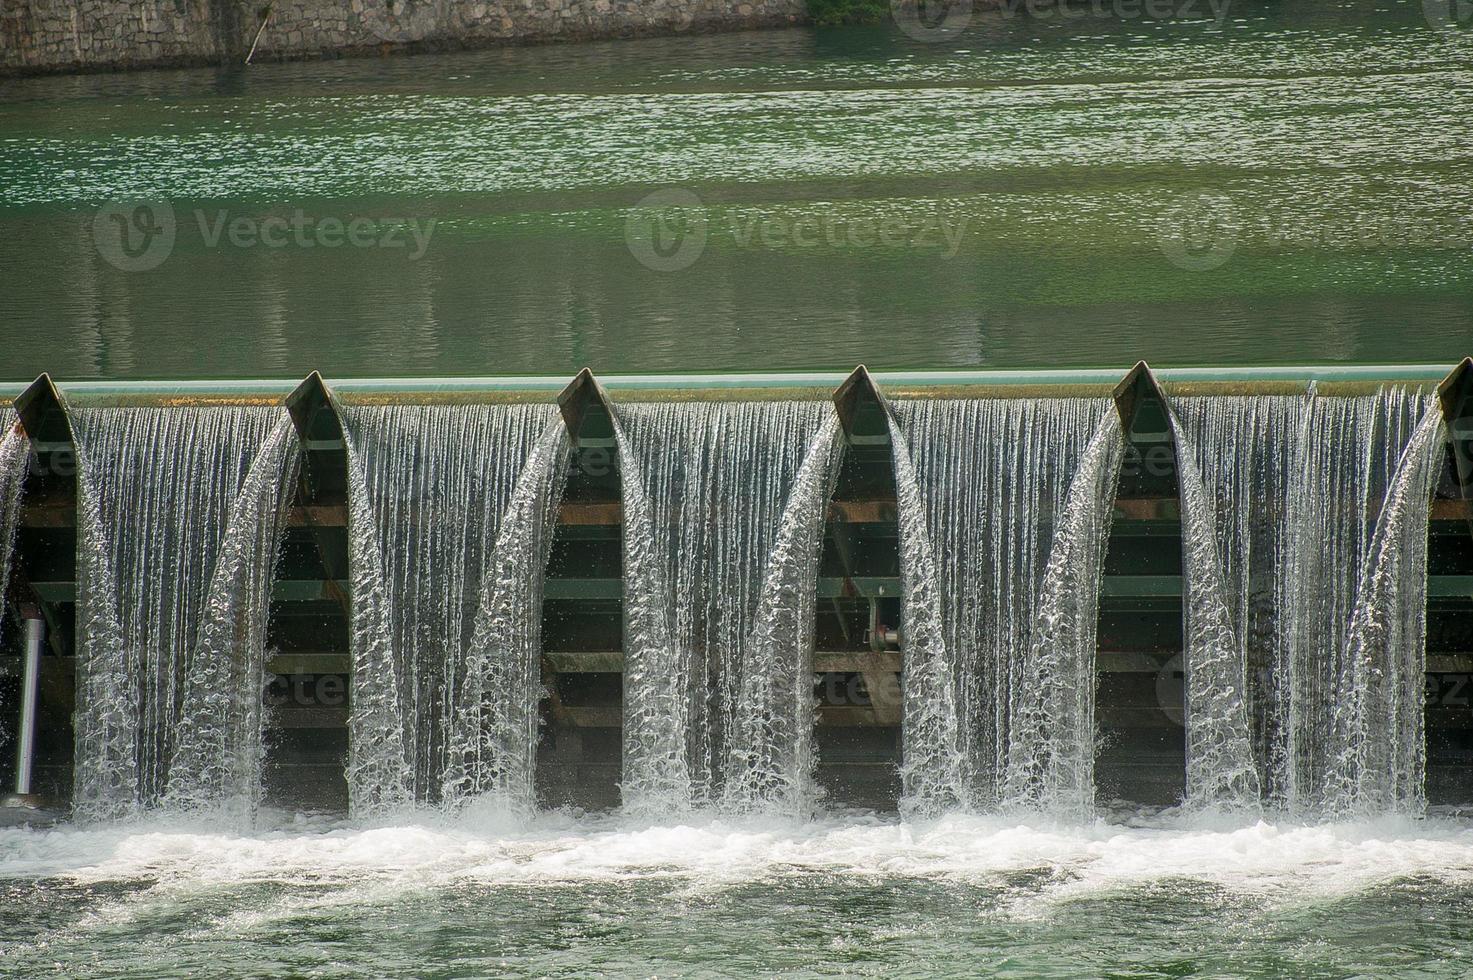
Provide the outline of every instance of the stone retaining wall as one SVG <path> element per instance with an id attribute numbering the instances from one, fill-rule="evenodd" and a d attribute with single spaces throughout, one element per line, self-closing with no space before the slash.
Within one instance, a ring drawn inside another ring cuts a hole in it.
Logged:
<path id="1" fill-rule="evenodd" d="M 772 26 L 802 21 L 804 0 L 17 0 L 0 0 L 0 73 L 15 74 L 242 62 L 265 18 L 253 61 L 413 50 L 443 50 L 528 41 L 596 38 Z"/>

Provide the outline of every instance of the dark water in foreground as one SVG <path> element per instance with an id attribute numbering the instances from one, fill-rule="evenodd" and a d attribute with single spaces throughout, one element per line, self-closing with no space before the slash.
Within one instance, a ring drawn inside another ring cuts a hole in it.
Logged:
<path id="1" fill-rule="evenodd" d="M 243 836 L 181 825 L 59 832 L 0 831 L 0 973 L 17 976 L 186 976 L 730 975 L 778 971 L 799 975 L 988 975 L 1030 977 L 1467 976 L 1473 926 L 1473 829 L 1449 820 L 1326 827 L 1263 824 L 1216 829 L 1137 821 L 1069 827 L 959 817 L 911 826 L 850 816 L 804 825 L 698 821 L 664 827 L 548 815 L 531 825 L 429 819 L 373 828 L 301 823 Z"/>
<path id="2" fill-rule="evenodd" d="M 1451 361 L 1473 347 L 1473 147 L 1466 103 L 1473 72 L 1473 23 L 1435 29 L 1423 3 L 1240 3 L 1218 18 L 1201 2 L 1170 18 L 975 16 L 965 31 L 928 44 L 892 28 L 789 31 L 547 47 L 446 56 L 255 66 L 246 74 L 187 71 L 0 82 L 0 323 L 7 343 L 3 377 L 299 376 L 312 367 L 340 376 L 635 371 L 844 369 L 863 359 L 873 367 L 1126 365 L 1141 355 L 1161 364 Z"/>

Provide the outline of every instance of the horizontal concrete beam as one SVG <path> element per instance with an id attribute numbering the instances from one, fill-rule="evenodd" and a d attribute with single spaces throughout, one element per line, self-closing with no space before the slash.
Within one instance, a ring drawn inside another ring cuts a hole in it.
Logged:
<path id="1" fill-rule="evenodd" d="M 1214 386 L 1246 391 L 1254 386 L 1303 387 L 1310 383 L 1372 386 L 1388 382 L 1434 386 L 1451 371 L 1453 364 L 1385 364 L 1381 365 L 1316 365 L 1273 367 L 1155 367 L 1154 372 L 1163 385 Z M 608 392 L 637 397 L 735 397 L 737 392 L 750 393 L 748 397 L 810 397 L 826 400 L 848 375 L 845 371 L 708 375 L 694 374 L 600 374 L 598 380 Z M 1041 394 L 1050 389 L 1092 389 L 1107 395 L 1129 371 L 1129 362 L 1114 368 L 1043 370 L 872 371 L 873 382 L 893 398 L 931 391 L 959 397 L 971 390 L 1033 389 Z M 325 379 L 325 384 L 346 400 L 401 400 L 407 403 L 492 399 L 550 401 L 569 381 L 568 377 L 509 376 L 454 378 L 359 378 Z M 67 398 L 102 403 L 173 403 L 280 402 L 299 385 L 300 378 L 289 379 L 56 381 L 56 385 Z M 28 383 L 0 384 L 0 397 L 15 398 L 26 389 Z"/>

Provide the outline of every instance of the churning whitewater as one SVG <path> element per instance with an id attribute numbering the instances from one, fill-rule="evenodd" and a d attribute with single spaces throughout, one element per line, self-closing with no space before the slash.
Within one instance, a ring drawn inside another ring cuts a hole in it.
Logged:
<path id="1" fill-rule="evenodd" d="M 267 881 L 315 883 L 330 890 L 337 902 L 378 897 L 385 888 L 452 889 L 468 884 L 553 886 L 593 881 L 663 879 L 682 889 L 718 889 L 809 874 L 945 881 L 1016 889 L 1015 914 L 1030 914 L 1053 902 L 1185 878 L 1274 902 L 1368 892 L 1400 879 L 1424 876 L 1447 883 L 1473 883 L 1473 830 L 1462 820 L 1400 818 L 1333 824 L 1203 819 L 1173 812 L 1116 813 L 1113 819 L 1076 823 L 961 815 L 907 821 L 843 812 L 802 821 L 779 817 L 699 818 L 670 825 L 625 816 L 549 811 L 528 818 L 485 806 L 450 815 L 440 812 L 403 813 L 369 822 L 270 814 L 265 827 L 247 836 L 223 833 L 186 817 L 160 818 L 94 829 L 0 830 L 0 857 L 9 880 L 51 879 L 83 886 L 143 881 L 162 898 L 175 889 L 210 889 Z M 1018 888 L 1013 875 L 1039 875 L 1038 887 Z"/>

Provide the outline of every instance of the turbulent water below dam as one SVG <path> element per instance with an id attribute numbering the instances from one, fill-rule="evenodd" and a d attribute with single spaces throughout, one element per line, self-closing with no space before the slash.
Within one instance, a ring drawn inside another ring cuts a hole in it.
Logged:
<path id="1" fill-rule="evenodd" d="M 0 831 L 1 976 L 350 976 L 394 974 L 424 976 L 748 975 L 760 971 L 802 976 L 987 975 L 1029 977 L 1231 977 L 1467 976 L 1473 904 L 1473 831 L 1465 821 L 1439 818 L 1316 826 L 1251 822 L 1234 826 L 1123 812 L 1106 821 L 1066 824 L 957 816 L 908 823 L 840 812 L 801 824 L 779 819 L 703 820 L 666 824 L 552 813 L 527 820 L 470 811 L 454 819 L 423 815 L 361 825 L 288 818 L 243 837 L 203 825 L 157 822 L 90 830 Z"/>

